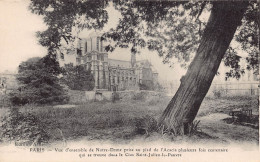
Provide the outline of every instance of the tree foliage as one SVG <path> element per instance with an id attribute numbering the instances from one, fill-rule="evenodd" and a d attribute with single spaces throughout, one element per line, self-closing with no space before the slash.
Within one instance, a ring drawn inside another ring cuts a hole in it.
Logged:
<path id="1" fill-rule="evenodd" d="M 122 47 L 122 43 L 127 44 L 131 47 L 131 51 L 135 53 L 141 48 L 147 47 L 148 49 L 153 50 L 158 52 L 159 56 L 163 57 L 163 63 L 171 63 L 171 58 L 174 57 L 185 66 L 185 62 L 189 61 L 191 53 L 194 52 L 198 44 L 198 38 L 199 25 L 193 22 L 193 18 L 196 12 L 193 8 L 201 3 L 195 3 L 194 6 L 189 3 L 182 2 L 166 1 L 161 2 L 147 1 L 134 1 L 136 2 L 121 3 L 115 2 L 114 5 L 117 10 L 121 11 L 122 16 L 116 29 L 111 29 L 108 33 L 104 34 L 104 37 L 110 40 L 116 41 L 116 44 L 110 49 L 113 50 L 116 46 Z M 129 47 L 124 45 L 123 47 Z"/>
<path id="2" fill-rule="evenodd" d="M 64 89 L 59 83 L 58 75 L 62 72 L 57 61 L 49 55 L 42 58 L 31 58 L 24 62 L 19 65 L 19 69 L 17 79 L 20 84 L 19 90 L 10 94 L 12 103 L 17 105 L 30 103 L 43 104 L 47 104 L 67 102 L 68 98 Z"/>
<path id="3" fill-rule="evenodd" d="M 90 71 L 84 70 L 86 69 L 82 66 L 75 66 L 75 67 L 71 64 L 66 64 L 63 71 L 63 76 L 61 79 L 63 83 L 67 85 L 70 89 L 75 90 L 82 90 L 89 91 L 93 90 L 93 89 L 95 85 L 94 78 Z"/>
<path id="4" fill-rule="evenodd" d="M 204 31 L 206 23 L 206 21 L 199 17 L 204 13 L 204 15 L 210 12 L 212 6 L 212 2 L 186 2 L 162 1 L 158 2 L 150 1 L 135 1 L 126 3 L 119 2 L 115 3 L 115 8 L 120 11 L 123 17 L 119 22 L 117 29 L 112 29 L 107 33 L 103 35 L 112 40 L 117 42 L 114 47 L 121 47 L 122 41 L 126 44 L 132 44 L 132 48 L 136 49 L 138 46 L 142 48 L 146 46 L 148 49 L 158 51 L 159 56 L 163 57 L 163 62 L 173 64 L 172 58 L 176 58 L 185 67 L 191 61 L 200 42 L 200 38 Z M 246 59 L 248 63 L 247 69 L 253 69 L 255 73 L 258 73 L 258 57 L 259 51 L 257 48 L 257 39 L 259 36 L 257 21 L 257 3 L 252 1 L 248 7 L 238 31 L 235 36 L 235 40 L 240 43 L 244 52 L 248 53 Z M 225 76 L 239 78 L 245 72 L 239 65 L 240 57 L 237 49 L 230 46 L 230 47 L 223 59 L 225 65 L 230 67 L 232 69 Z M 126 40 L 124 34 L 129 31 L 127 39 Z M 145 40 L 140 42 L 139 39 Z M 123 31 L 121 28 L 123 26 Z"/>
<path id="5" fill-rule="evenodd" d="M 170 63 L 170 67 L 174 62 L 172 58 L 176 58 L 185 68 L 192 59 L 197 48 L 200 42 L 200 38 L 207 22 L 199 17 L 210 12 L 213 2 L 204 1 L 200 2 L 170 1 L 125 1 L 113 0 L 114 8 L 120 12 L 122 16 L 117 27 L 104 34 L 102 38 L 112 43 L 105 48 L 108 51 L 113 51 L 115 47 L 130 48 L 132 53 L 138 53 L 141 48 L 147 48 L 158 52 L 159 56 L 163 58 L 163 63 Z M 108 16 L 106 8 L 109 4 L 108 0 L 87 1 L 83 0 L 76 1 L 70 0 L 61 0 L 57 1 L 51 0 L 46 1 L 40 0 L 31 0 L 30 8 L 32 12 L 44 16 L 44 21 L 49 27 L 46 31 L 38 33 L 41 45 L 48 47 L 52 52 L 60 48 L 62 38 L 67 42 L 73 39 L 72 30 L 76 28 L 77 30 L 90 29 L 101 29 L 108 20 Z M 258 59 L 257 39 L 259 36 L 257 30 L 259 26 L 256 21 L 257 17 L 257 2 L 251 1 L 238 31 L 235 36 L 235 40 L 242 44 L 242 49 L 248 53 L 246 60 L 248 61 L 247 69 L 252 69 L 258 74 Z M 229 47 L 233 50 L 228 50 L 224 60 L 226 66 L 232 67 L 232 71 L 228 72 L 226 77 L 234 77 L 239 78 L 244 71 L 241 67 L 236 65 L 240 60 L 235 48 Z"/>
<path id="6" fill-rule="evenodd" d="M 250 3 L 242 21 L 242 23 L 238 31 L 239 31 L 237 35 L 235 35 L 235 37 L 236 41 L 240 42 L 243 50 L 249 54 L 246 58 L 246 59 L 248 63 L 247 68 L 249 70 L 253 69 L 255 73 L 255 74 L 259 74 L 259 64 L 258 60 L 259 50 L 259 33 L 260 23 L 258 19 L 259 19 L 259 2 L 258 4 L 254 2 L 250 2 Z"/>
<path id="7" fill-rule="evenodd" d="M 104 26 L 108 19 L 108 14 L 105 8 L 108 4 L 106 0 L 85 1 L 79 0 L 75 1 L 75 0 L 32 0 L 29 7 L 32 12 L 39 15 L 44 15 L 44 22 L 48 25 L 48 29 L 42 32 L 38 32 L 37 35 L 40 39 L 40 44 L 48 48 L 49 53 L 55 53 L 58 48 L 61 47 L 61 39 L 65 40 L 67 43 L 73 39 L 73 33 L 72 35 L 73 28 L 84 28 L 93 29 L 91 28 L 97 29 Z"/>
<path id="8" fill-rule="evenodd" d="M 226 76 L 239 78 L 244 70 L 239 64 L 241 58 L 238 54 L 237 48 L 232 46 L 231 39 L 241 44 L 243 50 L 248 54 L 247 59 L 248 65 L 247 69 L 252 69 L 257 72 L 258 64 L 258 59 L 257 38 L 259 38 L 259 20 L 259 14 L 256 9 L 260 5 L 253 1 L 230 2 L 208 1 L 197 2 L 183 1 L 127 1 L 113 0 L 113 7 L 121 13 L 121 17 L 116 27 L 103 34 L 103 39 L 111 43 L 104 49 L 111 51 L 118 47 L 130 49 L 132 53 L 138 53 L 143 47 L 157 52 L 163 59 L 163 63 L 175 63 L 172 61 L 175 57 L 185 68 L 189 63 L 189 67 L 186 74 L 181 80 L 181 85 L 163 113 L 160 123 L 168 130 L 177 134 L 181 134 L 188 131 L 210 86 L 215 75 L 222 60 L 226 66 L 230 66 L 232 69 Z M 82 18 L 89 23 L 93 22 L 87 18 L 92 18 L 87 11 L 83 11 L 82 8 L 93 11 L 101 11 L 103 14 L 96 13 L 97 16 L 93 19 L 106 21 L 108 17 L 100 16 L 106 14 L 105 8 L 108 4 L 108 1 L 99 1 L 99 5 L 95 6 L 91 6 L 92 1 L 68 1 L 74 5 L 64 7 L 69 11 L 64 10 L 63 6 L 65 0 L 44 2 L 35 0 L 31 0 L 32 11 L 44 16 L 49 27 L 49 34 L 56 30 L 61 34 L 62 32 L 56 29 L 72 29 L 73 25 L 65 23 L 54 23 L 57 21 L 69 19 L 75 24 L 80 23 L 74 26 L 80 30 L 87 28 L 101 28 L 105 25 L 102 23 L 93 23 L 88 26 L 81 25 L 83 21 L 79 21 L 78 17 Z M 59 45 L 60 39 L 52 39 L 52 34 L 47 37 L 41 37 L 39 39 Z M 49 16 L 55 13 L 62 17 L 58 19 L 53 16 Z M 210 12 L 209 20 L 202 18 Z M 58 7 L 52 5 L 56 2 L 63 5 Z M 49 19 L 54 21 L 48 24 Z"/>

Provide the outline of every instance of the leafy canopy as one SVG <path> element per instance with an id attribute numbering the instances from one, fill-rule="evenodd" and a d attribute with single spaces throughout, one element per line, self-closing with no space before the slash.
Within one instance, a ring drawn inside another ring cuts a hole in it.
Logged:
<path id="1" fill-rule="evenodd" d="M 124 1 L 114 0 L 111 2 L 107 0 L 97 0 L 93 1 L 85 0 L 31 0 L 30 8 L 32 12 L 44 16 L 44 20 L 48 27 L 46 31 L 38 33 L 41 45 L 48 47 L 49 51 L 55 51 L 59 49 L 63 38 L 66 42 L 73 41 L 74 37 L 72 35 L 74 29 L 78 32 L 84 29 L 101 29 L 108 20 L 108 14 L 105 8 L 112 3 L 114 8 L 120 12 L 122 16 L 116 28 L 112 29 L 103 35 L 103 39 L 111 43 L 106 48 L 107 51 L 113 51 L 115 47 L 130 48 L 132 53 L 138 53 L 141 48 L 147 48 L 156 52 L 163 58 L 163 62 L 173 64 L 174 62 L 172 58 L 176 58 L 184 67 L 190 62 L 200 42 L 200 38 L 204 30 L 207 20 L 204 20 L 201 15 L 207 15 L 210 11 L 213 3 L 220 3 L 218 2 L 209 2 L 205 1 L 199 2 L 171 1 Z M 258 74 L 258 54 L 259 50 L 257 45 L 259 34 L 257 31 L 259 27 L 257 20 L 257 7 L 259 7 L 256 2 L 251 1 L 245 14 L 241 25 L 235 35 L 235 40 L 241 44 L 243 50 L 249 54 L 246 59 L 248 63 L 247 69 L 252 69 Z M 233 69 L 227 75 L 230 77 L 235 77 L 239 78 L 244 71 L 238 64 L 241 58 L 237 53 L 239 53 L 235 47 L 230 46 L 223 60 L 225 64 Z"/>
<path id="2" fill-rule="evenodd" d="M 73 64 L 66 64 L 63 70 L 63 76 L 61 79 L 63 83 L 67 85 L 70 89 L 75 90 L 82 90 L 89 91 L 93 90 L 95 84 L 93 75 L 92 75 L 90 71 L 84 70 L 86 69 L 82 66 L 73 66 Z"/>

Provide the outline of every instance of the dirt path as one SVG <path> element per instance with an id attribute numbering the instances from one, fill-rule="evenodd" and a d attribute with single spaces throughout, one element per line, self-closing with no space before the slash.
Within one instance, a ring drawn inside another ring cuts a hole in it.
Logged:
<path id="1" fill-rule="evenodd" d="M 245 142 L 251 144 L 257 145 L 258 143 L 258 137 L 259 133 L 257 129 L 255 129 L 248 127 L 239 125 L 229 124 L 226 123 L 222 120 L 228 117 L 231 117 L 226 114 L 222 113 L 215 113 L 209 115 L 197 118 L 197 120 L 200 120 L 199 128 L 205 133 L 206 133 L 211 136 L 220 138 L 222 140 L 232 144 L 233 143 L 238 144 L 242 142 L 244 143 Z"/>

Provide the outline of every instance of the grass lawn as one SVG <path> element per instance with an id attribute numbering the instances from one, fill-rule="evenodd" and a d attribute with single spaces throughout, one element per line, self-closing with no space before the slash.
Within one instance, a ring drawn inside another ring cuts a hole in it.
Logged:
<path id="1" fill-rule="evenodd" d="M 83 138 L 86 140 L 99 140 L 110 141 L 118 143 L 128 143 L 137 138 L 139 138 L 155 140 L 162 137 L 162 134 L 155 132 L 151 133 L 148 137 L 144 132 L 138 132 L 137 128 L 146 127 L 157 123 L 153 122 L 158 119 L 167 105 L 170 99 L 169 97 L 155 97 L 148 99 L 123 101 L 119 101 L 115 103 L 109 102 L 89 102 L 77 105 L 43 106 L 37 106 L 29 105 L 19 108 L 20 111 L 24 113 L 29 112 L 35 115 L 39 120 L 50 137 L 50 143 L 63 140 L 75 140 Z M 196 119 L 201 121 L 199 124 L 200 133 L 184 139 L 187 140 L 201 142 L 205 142 L 205 140 L 226 142 L 239 141 L 250 141 L 254 143 L 258 143 L 258 129 L 224 123 L 222 116 L 226 117 L 230 110 L 241 108 L 248 108 L 252 109 L 254 114 L 258 114 L 257 97 L 239 97 L 217 98 L 208 98 L 206 97 L 202 104 Z M 174 140 L 175 136 L 166 136 L 167 140 Z"/>

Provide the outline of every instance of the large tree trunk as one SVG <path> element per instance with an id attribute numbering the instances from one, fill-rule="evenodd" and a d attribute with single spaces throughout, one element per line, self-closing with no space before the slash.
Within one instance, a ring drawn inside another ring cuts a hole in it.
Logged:
<path id="1" fill-rule="evenodd" d="M 229 2 L 213 2 L 211 14 L 202 37 L 201 41 L 194 59 L 190 65 L 186 74 L 181 80 L 181 84 L 178 90 L 175 95 L 170 102 L 164 112 L 161 118 L 161 124 L 165 126 L 168 130 L 177 134 L 185 134 L 185 131 L 189 124 L 191 124 L 196 116 L 200 106 L 203 100 L 209 89 L 213 79 L 217 71 L 223 57 L 231 41 L 238 26 L 241 22 L 244 13 L 247 6 L 247 2 Z"/>
<path id="2" fill-rule="evenodd" d="M 258 6 L 257 11 L 257 20 L 256 21 L 258 25 L 258 35 L 260 35 L 260 0 L 257 0 L 257 8 Z M 258 36 L 258 46 L 260 52 L 260 36 Z M 260 61 L 260 54 L 258 57 L 258 61 Z M 260 72 L 260 69 L 259 70 Z"/>

